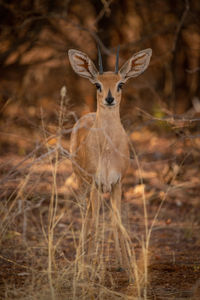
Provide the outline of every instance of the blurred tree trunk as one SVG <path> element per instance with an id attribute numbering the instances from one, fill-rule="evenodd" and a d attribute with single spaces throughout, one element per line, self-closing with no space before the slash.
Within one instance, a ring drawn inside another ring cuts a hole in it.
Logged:
<path id="1" fill-rule="evenodd" d="M 64 76 L 63 60 L 66 60 L 66 49 L 73 47 L 86 52 L 93 60 L 97 59 L 96 45 L 99 38 L 106 48 L 102 47 L 104 68 L 110 70 L 114 69 L 116 48 L 120 43 L 120 65 L 135 52 L 150 47 L 154 50 L 151 65 L 142 77 L 128 84 L 125 91 L 127 99 L 136 99 L 140 105 L 153 110 L 159 100 L 159 105 L 165 104 L 175 113 L 183 113 L 190 108 L 194 97 L 200 98 L 199 76 L 200 52 L 200 4 L 199 0 L 165 1 L 155 0 L 151 1 L 147 0 L 104 0 L 100 1 L 84 0 L 84 6 L 82 1 L 58 0 L 19 1 L 11 2 L 4 0 L 0 4 L 1 29 L 0 44 L 0 96 L 3 100 L 13 94 L 17 98 L 18 89 L 24 90 L 20 97 L 22 101 L 27 101 L 26 94 L 29 88 L 26 84 L 28 82 L 27 78 L 32 74 L 44 73 L 40 88 L 51 78 L 51 70 L 55 67 L 57 75 L 60 67 L 60 83 L 67 76 L 69 82 L 76 81 L 76 86 L 72 85 L 71 89 L 76 97 L 77 106 L 82 102 L 79 95 L 86 100 L 86 104 L 91 110 L 95 110 L 95 96 L 93 87 L 74 75 L 69 65 Z M 34 103 L 37 96 L 38 85 L 35 84 L 36 96 L 28 99 Z M 59 85 L 49 84 L 50 96 L 53 88 L 57 89 Z M 6 85 L 6 80 L 10 81 L 13 77 L 13 86 Z M 34 95 L 34 86 L 31 85 L 32 95 Z M 40 77 L 35 75 L 35 80 Z M 107 51 L 114 55 L 108 55 Z"/>

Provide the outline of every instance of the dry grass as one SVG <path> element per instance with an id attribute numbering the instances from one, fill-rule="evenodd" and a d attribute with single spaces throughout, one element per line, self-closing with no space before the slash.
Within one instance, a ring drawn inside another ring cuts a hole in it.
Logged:
<path id="1" fill-rule="evenodd" d="M 119 227 L 123 234 L 129 261 L 129 267 L 126 271 L 118 269 L 112 229 L 109 215 L 110 205 L 106 195 L 101 200 L 101 212 L 96 224 L 96 230 L 94 236 L 90 237 L 95 241 L 95 248 L 92 254 L 92 263 L 88 262 L 87 256 L 82 249 L 85 242 L 83 238 L 83 227 L 85 220 L 85 205 L 78 195 L 77 190 L 73 188 L 74 182 L 69 177 L 65 185 L 66 175 L 66 168 L 68 176 L 71 172 L 70 155 L 63 147 L 62 142 L 63 125 L 67 114 L 67 97 L 62 89 L 60 108 L 58 115 L 58 125 L 54 136 L 49 136 L 44 120 L 42 120 L 43 152 L 39 154 L 33 151 L 22 164 L 19 163 L 13 172 L 9 172 L 9 177 L 6 173 L 1 187 L 6 191 L 4 199 L 0 203 L 1 268 L 3 272 L 0 284 L 0 299 L 7 299 L 96 299 L 148 299 L 148 291 L 150 282 L 149 273 L 149 266 L 151 258 L 151 237 L 162 207 L 168 196 L 173 190 L 173 183 L 177 180 L 178 172 L 174 172 L 170 178 L 170 183 L 165 191 L 162 191 L 161 200 L 150 222 L 148 212 L 150 197 L 146 195 L 143 178 L 144 173 L 135 149 L 131 145 L 136 163 L 140 189 L 139 201 L 143 201 L 143 212 L 140 236 L 132 228 L 123 212 L 123 222 L 119 219 Z M 182 167 L 184 159 L 179 165 L 179 173 Z"/>

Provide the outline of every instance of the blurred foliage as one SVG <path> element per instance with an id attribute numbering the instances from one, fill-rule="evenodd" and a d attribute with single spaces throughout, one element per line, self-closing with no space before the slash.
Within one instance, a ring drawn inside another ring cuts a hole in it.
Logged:
<path id="1" fill-rule="evenodd" d="M 129 107 L 129 111 L 134 111 L 135 105 L 152 112 L 155 106 L 176 113 L 186 113 L 192 106 L 192 99 L 200 97 L 199 75 L 200 47 L 200 4 L 198 0 L 165 1 L 157 0 L 122 0 L 88 0 L 82 1 L 54 0 L 1 0 L 0 5 L 0 90 L 1 114 L 5 117 L 13 113 L 17 102 L 29 107 L 28 114 L 33 115 L 38 113 L 37 109 L 39 105 L 45 108 L 45 113 L 50 114 L 50 103 L 58 99 L 60 88 L 66 83 L 71 99 L 71 105 L 82 113 L 95 109 L 95 89 L 90 83 L 74 74 L 68 62 L 67 51 L 70 47 L 85 51 L 93 60 L 97 60 L 97 43 L 101 48 L 105 69 L 113 70 L 117 44 L 121 44 L 120 57 L 120 65 L 134 53 L 150 46 L 153 50 L 153 55 L 149 69 L 140 77 L 129 82 L 124 90 L 126 101 L 122 103 L 122 108 Z M 12 109 L 8 109 L 11 104 Z"/>

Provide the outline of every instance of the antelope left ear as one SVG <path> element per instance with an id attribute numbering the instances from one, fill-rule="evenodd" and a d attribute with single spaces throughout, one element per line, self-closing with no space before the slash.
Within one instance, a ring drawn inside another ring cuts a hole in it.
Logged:
<path id="1" fill-rule="evenodd" d="M 90 58 L 89 59 L 88 55 L 80 51 L 72 49 L 71 48 L 68 52 L 70 62 L 73 69 L 76 73 L 82 77 L 88 78 L 92 83 L 95 83 L 98 72 L 94 64 Z"/>
<path id="2" fill-rule="evenodd" d="M 147 68 L 149 64 L 152 53 L 152 49 L 149 48 L 141 51 L 133 55 L 121 68 L 119 72 L 122 77 L 124 82 L 126 82 L 129 78 L 134 77 L 136 77 L 143 73 Z"/>

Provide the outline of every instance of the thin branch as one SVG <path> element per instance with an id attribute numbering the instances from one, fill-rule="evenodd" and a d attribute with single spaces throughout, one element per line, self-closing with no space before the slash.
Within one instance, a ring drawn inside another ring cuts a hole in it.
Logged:
<path id="1" fill-rule="evenodd" d="M 74 27 L 83 31 L 85 31 L 89 33 L 100 47 L 103 53 L 107 55 L 112 55 L 110 54 L 114 53 L 114 48 L 113 51 L 108 49 L 104 44 L 97 34 L 95 32 L 88 28 L 82 26 L 78 24 L 76 24 L 72 22 L 71 23 L 73 26 Z"/>
<path id="2" fill-rule="evenodd" d="M 200 67 L 196 67 L 198 68 L 190 69 L 186 69 L 186 72 L 192 74 L 200 71 Z"/>
<path id="3" fill-rule="evenodd" d="M 43 20 L 48 19 L 46 20 L 53 19 L 62 19 L 67 22 L 67 23 L 80 30 L 88 32 L 100 46 L 103 53 L 108 55 L 112 54 L 112 51 L 107 48 L 97 34 L 92 30 L 88 28 L 84 27 L 79 24 L 73 22 L 69 20 L 66 20 L 65 16 L 61 16 L 61 15 L 54 13 L 49 14 L 40 16 L 36 16 L 27 18 L 19 27 L 20 29 L 27 25 L 29 23 L 34 21 Z"/>
<path id="4" fill-rule="evenodd" d="M 184 24 L 184 22 L 186 18 L 190 8 L 189 0 L 185 0 L 185 8 L 182 15 L 180 22 L 179 22 L 175 32 L 175 35 L 173 44 L 172 48 L 172 52 L 175 52 L 176 50 L 177 44 L 181 30 Z"/>
<path id="5" fill-rule="evenodd" d="M 102 9 L 99 13 L 94 23 L 95 26 L 103 17 L 107 12 L 108 15 L 108 11 L 110 14 L 110 6 L 114 0 L 109 0 L 108 2 L 104 2 L 104 5 Z"/>
<path id="6" fill-rule="evenodd" d="M 161 118 L 155 117 L 143 110 L 139 108 L 135 108 L 147 117 L 152 120 L 165 122 L 171 124 L 171 125 L 175 125 L 181 127 L 178 125 L 182 124 L 181 128 L 182 127 L 184 127 L 188 125 L 189 124 L 196 122 L 200 122 L 200 118 L 188 118 L 184 116 L 186 115 L 179 115 L 181 116 L 174 115 L 168 116 L 170 117 L 165 117 Z"/>

